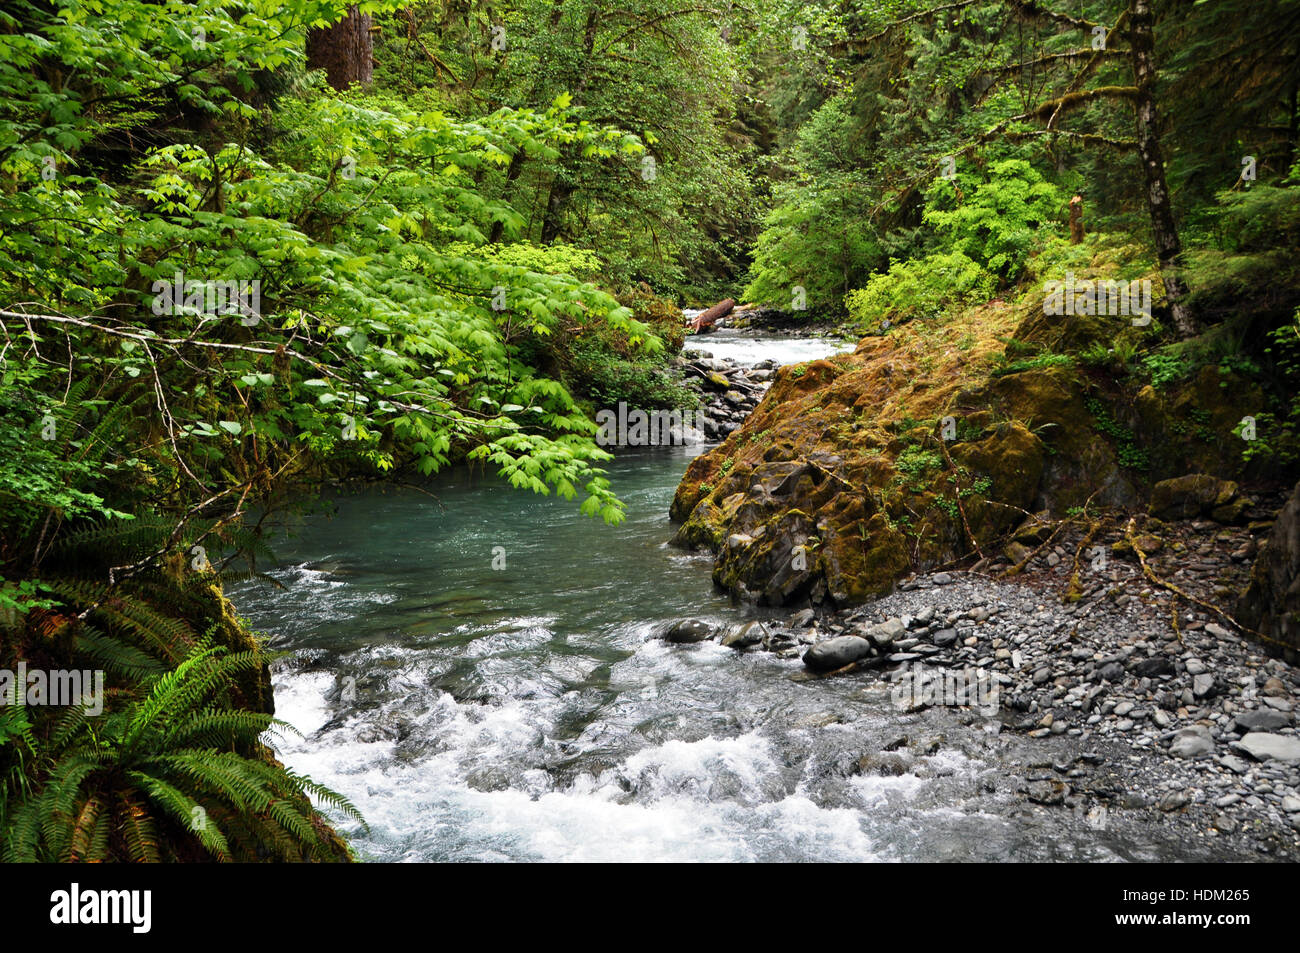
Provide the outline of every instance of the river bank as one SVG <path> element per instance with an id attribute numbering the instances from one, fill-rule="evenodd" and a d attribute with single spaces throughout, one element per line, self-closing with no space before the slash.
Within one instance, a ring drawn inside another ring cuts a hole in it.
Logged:
<path id="1" fill-rule="evenodd" d="M 1300 855 L 1300 740 L 1294 728 L 1300 677 L 1287 663 L 1263 656 L 1258 646 L 1232 635 L 1201 611 L 1191 611 L 1145 581 L 1137 567 L 1120 561 L 1104 570 L 1079 603 L 1063 604 L 1071 560 L 1054 549 L 1021 580 L 1007 582 L 982 573 L 944 572 L 907 578 L 896 593 L 861 607 L 826 614 L 804 609 L 779 622 L 718 633 L 719 641 L 741 651 L 771 651 L 783 659 L 802 659 L 807 673 L 793 678 L 843 679 L 862 685 L 865 693 L 888 694 L 900 717 L 946 706 L 958 719 L 996 735 L 1016 735 L 1032 745 L 1026 761 L 1015 770 L 1014 791 L 1038 809 L 1076 814 L 1100 829 L 1122 818 L 1200 841 L 1226 841 L 1239 851 L 1291 861 Z M 904 734 L 878 752 L 864 755 L 857 767 L 864 773 L 891 777 L 910 773 L 924 744 Z M 1175 612 L 1180 618 L 1177 632 L 1169 622 Z"/>
<path id="2" fill-rule="evenodd" d="M 1013 600 L 968 587 L 969 575 L 937 588 L 918 578 L 887 600 L 833 617 L 802 612 L 799 628 L 788 623 L 792 611 L 737 602 L 711 584 L 711 558 L 674 548 L 667 508 L 683 472 L 705 446 L 619 451 L 609 478 L 628 505 L 628 521 L 615 530 L 581 518 L 561 501 L 522 496 L 494 479 L 452 470 L 423 493 L 371 490 L 330 500 L 331 517 L 305 519 L 275 546 L 282 564 L 270 574 L 286 587 L 232 586 L 232 599 L 282 656 L 274 669 L 277 713 L 304 732 L 281 746 L 283 761 L 345 793 L 362 809 L 371 830 L 338 819 L 363 860 L 947 860 L 1226 861 L 1283 857 L 1287 848 L 1237 832 L 1200 830 L 1195 805 L 1167 813 L 1098 792 L 1158 792 L 1167 758 L 1082 722 L 1040 738 L 1015 724 L 1045 712 L 1015 712 L 1009 721 L 942 704 L 899 709 L 892 684 L 879 673 L 810 679 L 801 659 L 810 641 L 892 616 L 921 616 L 928 602 L 941 618 Z M 791 633 L 786 652 L 736 651 L 715 640 L 674 646 L 658 636 L 683 618 L 698 618 L 710 633 L 729 633 L 753 624 Z M 1033 619 L 1002 608 L 983 622 L 955 621 L 952 628 L 979 634 L 978 648 L 950 648 L 954 662 L 996 654 L 992 640 L 1035 631 Z M 943 626 L 900 637 L 890 654 L 933 644 Z M 1020 650 L 1037 659 L 1038 635 Z M 759 356 L 785 364 L 786 353 Z"/>
<path id="3" fill-rule="evenodd" d="M 743 601 L 786 606 L 778 622 L 712 631 L 681 625 L 663 630 L 669 642 L 708 638 L 740 652 L 767 651 L 804 665 L 804 678 L 844 677 L 891 696 L 899 713 L 944 707 L 998 735 L 1015 735 L 1040 746 L 1018 778 L 1017 795 L 1044 809 L 1079 812 L 1093 823 L 1113 823 L 1118 816 L 1197 840 L 1225 842 L 1247 855 L 1292 859 L 1300 853 L 1300 740 L 1295 727 L 1300 681 L 1295 669 L 1244 637 L 1230 615 L 1287 497 L 1204 475 L 1180 477 L 1145 487 L 1107 459 L 1108 450 L 1088 424 L 1135 439 L 1087 399 L 1068 397 L 1069 375 L 1058 367 L 994 367 L 989 386 L 1020 397 L 1016 407 L 1055 448 L 1043 455 L 1039 435 L 970 412 L 980 398 L 969 370 L 955 399 L 961 409 L 942 438 L 962 465 L 929 501 L 921 489 L 952 467 L 938 439 L 901 440 L 887 432 L 874 446 L 861 435 L 880 408 L 861 402 L 863 388 L 915 411 L 926 386 L 945 387 L 945 375 L 899 376 L 898 367 L 914 357 L 900 348 L 863 342 L 854 356 L 781 371 L 782 388 L 721 446 L 695 460 L 674 501 L 678 543 L 713 552 L 713 581 Z M 1053 519 L 1043 498 L 1081 488 L 1113 498 L 1100 518 L 1084 502 Z M 906 774 L 916 753 L 907 741 L 886 756 L 863 756 L 863 771 Z M 866 354 L 882 365 L 877 377 L 842 385 Z M 1169 449 L 1132 450 L 1128 461 L 1143 464 Z M 905 545 L 882 549 L 879 540 L 893 532 Z M 822 408 L 851 403 L 838 419 Z"/>

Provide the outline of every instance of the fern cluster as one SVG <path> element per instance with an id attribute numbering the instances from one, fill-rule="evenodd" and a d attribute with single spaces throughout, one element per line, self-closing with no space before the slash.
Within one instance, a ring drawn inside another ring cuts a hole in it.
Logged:
<path id="1" fill-rule="evenodd" d="M 138 519 L 82 523 L 61 536 L 49 552 L 40 575 L 41 599 L 0 621 L 0 666 L 13 670 L 19 662 L 47 669 L 101 670 L 106 675 L 102 715 L 91 717 L 83 707 L 0 706 L 0 859 L 8 861 L 304 861 L 349 859 L 348 850 L 315 806 L 322 805 L 361 822 L 356 809 L 341 796 L 278 764 L 265 741 L 289 727 L 272 716 L 266 655 L 230 614 L 215 571 L 197 572 L 175 558 L 113 585 L 105 580 L 106 567 L 136 560 L 170 543 L 174 527 L 168 521 L 146 515 Z"/>
<path id="2" fill-rule="evenodd" d="M 267 755 L 260 740 L 265 731 L 288 726 L 264 713 L 226 707 L 218 700 L 234 674 L 258 669 L 264 661 L 257 652 L 231 653 L 217 646 L 198 646 L 176 668 L 142 681 L 139 695 L 97 723 L 76 705 L 64 711 L 41 739 L 26 727 L 11 738 L 28 763 L 27 782 L 6 787 L 0 813 L 4 861 L 48 862 L 122 860 L 154 862 L 168 860 L 312 860 L 337 858 L 339 845 L 314 810 L 309 795 L 360 821 L 360 815 L 345 798 L 281 766 Z"/>

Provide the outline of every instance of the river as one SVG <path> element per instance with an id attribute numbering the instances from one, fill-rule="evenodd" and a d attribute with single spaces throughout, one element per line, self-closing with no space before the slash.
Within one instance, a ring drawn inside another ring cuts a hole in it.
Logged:
<path id="1" fill-rule="evenodd" d="M 676 647 L 650 637 L 655 624 L 688 616 L 728 624 L 766 612 L 733 604 L 711 587 L 709 558 L 671 548 L 667 512 L 676 484 L 696 448 L 663 448 L 623 454 L 609 467 L 613 486 L 627 505 L 627 522 L 613 528 L 579 515 L 575 503 L 533 496 L 463 468 L 441 475 L 427 490 L 380 489 L 329 499 L 323 513 L 298 520 L 274 546 L 281 562 L 271 573 L 285 588 L 246 583 L 229 589 L 236 606 L 281 656 L 273 668 L 277 713 L 303 733 L 276 742 L 285 763 L 348 796 L 367 818 L 370 833 L 340 821 L 362 858 L 376 861 L 1191 860 L 1192 851 L 1160 835 L 1118 825 L 1099 831 L 1067 810 L 1034 808 L 1012 791 L 1007 764 L 1043 755 L 1024 739 L 942 708 L 904 716 L 891 707 L 887 687 L 870 676 L 799 682 L 800 663 L 761 653 L 740 654 L 712 642 Z M 804 360 L 839 348 L 828 341 L 732 336 L 694 339 L 693 346 L 750 362 Z M 854 771 L 857 760 L 905 736 L 918 754 L 910 770 L 892 777 Z"/>

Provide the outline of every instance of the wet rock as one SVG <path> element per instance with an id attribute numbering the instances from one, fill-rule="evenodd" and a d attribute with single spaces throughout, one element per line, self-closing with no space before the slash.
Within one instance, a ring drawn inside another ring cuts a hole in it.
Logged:
<path id="1" fill-rule="evenodd" d="M 1276 760 L 1289 763 L 1300 762 L 1300 738 L 1270 733 L 1252 732 L 1245 735 L 1237 745 L 1259 761 Z"/>
<path id="2" fill-rule="evenodd" d="M 1239 713 L 1234 716 L 1233 723 L 1236 730 L 1244 732 L 1271 732 L 1289 725 L 1292 720 L 1292 716 L 1286 713 L 1267 709 L 1259 709 Z"/>
<path id="3" fill-rule="evenodd" d="M 912 765 L 912 761 L 905 753 L 895 752 L 882 752 L 863 756 L 857 761 L 855 773 L 884 776 L 901 776 L 910 772 Z"/>
<path id="4" fill-rule="evenodd" d="M 844 716 L 838 713 L 830 711 L 823 711 L 804 716 L 794 723 L 794 727 L 799 728 L 816 729 L 825 727 L 832 724 L 843 724 L 846 720 Z"/>
<path id="5" fill-rule="evenodd" d="M 1214 750 L 1215 744 L 1209 730 L 1202 726 L 1193 726 L 1178 730 L 1170 747 L 1170 754 L 1177 758 L 1188 759 L 1198 759 L 1210 755 Z"/>
<path id="6" fill-rule="evenodd" d="M 812 624 L 816 617 L 816 612 L 812 609 L 805 609 L 795 613 L 789 618 L 788 623 L 792 628 L 800 628 L 808 626 Z"/>
<path id="7" fill-rule="evenodd" d="M 688 644 L 701 642 L 709 639 L 713 632 L 713 628 L 707 624 L 697 619 L 675 621 L 664 631 L 663 637 L 666 641 L 676 644 Z"/>
<path id="8" fill-rule="evenodd" d="M 803 659 L 804 665 L 815 671 L 829 671 L 837 669 L 866 657 L 871 654 L 871 645 L 866 639 L 856 636 L 840 636 L 817 643 L 804 654 Z"/>
<path id="9" fill-rule="evenodd" d="M 730 632 L 722 639 L 721 644 L 725 647 L 729 647 L 737 649 L 744 649 L 762 643 L 766 634 L 765 628 L 760 622 L 752 621 L 744 624 Z"/>

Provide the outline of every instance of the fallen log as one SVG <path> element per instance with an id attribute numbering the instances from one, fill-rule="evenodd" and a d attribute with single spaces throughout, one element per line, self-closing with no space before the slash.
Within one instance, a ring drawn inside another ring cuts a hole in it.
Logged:
<path id="1" fill-rule="evenodd" d="M 696 333 L 711 329 L 717 320 L 729 314 L 735 307 L 735 299 L 727 298 L 695 316 L 690 323 L 691 330 Z"/>

